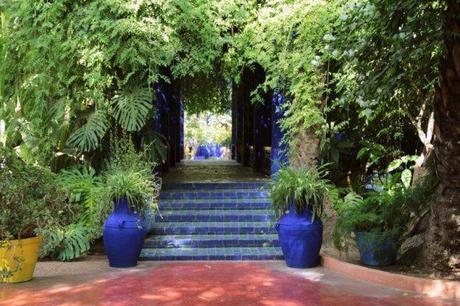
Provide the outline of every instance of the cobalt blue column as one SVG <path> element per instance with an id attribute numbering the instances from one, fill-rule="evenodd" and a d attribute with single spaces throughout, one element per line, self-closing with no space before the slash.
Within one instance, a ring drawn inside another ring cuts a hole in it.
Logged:
<path id="1" fill-rule="evenodd" d="M 184 116 L 185 112 L 184 107 L 184 102 L 181 95 L 181 97 L 179 102 L 180 104 L 180 139 L 179 152 L 180 160 L 183 160 L 184 158 L 185 151 L 184 134 Z"/>
<path id="2" fill-rule="evenodd" d="M 271 160 L 272 158 L 271 173 L 272 177 L 279 171 L 282 166 L 288 164 L 287 152 L 287 148 L 286 144 L 282 142 L 283 132 L 279 123 L 279 120 L 283 117 L 284 111 L 282 107 L 286 99 L 283 95 L 278 92 L 274 92 L 272 100 L 272 143 Z"/>
<path id="3" fill-rule="evenodd" d="M 158 83 L 155 86 L 155 99 L 154 103 L 155 107 L 155 111 L 153 117 L 153 130 L 158 133 L 162 135 L 162 121 L 161 116 L 162 102 L 165 98 L 163 92 L 161 91 L 161 87 Z"/>
<path id="4" fill-rule="evenodd" d="M 170 155 L 171 149 L 170 120 L 170 108 L 168 100 L 171 98 L 168 95 L 167 85 L 163 83 L 160 85 L 159 96 L 160 99 L 158 100 L 159 104 L 160 120 L 160 134 L 163 135 L 167 142 L 168 146 L 168 150 L 166 160 L 162 166 L 164 172 L 168 172 L 170 167 L 171 156 Z"/>
<path id="5" fill-rule="evenodd" d="M 232 160 L 236 160 L 237 158 L 237 144 L 238 130 L 237 125 L 238 111 L 237 106 L 236 91 L 236 87 L 234 83 L 233 82 L 231 87 L 232 107 L 232 135 L 231 152 L 231 156 Z"/>
<path id="6" fill-rule="evenodd" d="M 155 132 L 165 137 L 166 137 L 164 124 L 165 110 L 164 110 L 167 105 L 166 97 L 163 91 L 161 84 L 157 83 L 154 87 L 155 93 L 155 99 L 154 103 L 155 107 L 155 111 L 153 115 L 153 119 L 152 128 Z M 165 170 L 164 160 L 162 164 L 155 167 L 154 172 L 158 173 L 160 169 Z"/>

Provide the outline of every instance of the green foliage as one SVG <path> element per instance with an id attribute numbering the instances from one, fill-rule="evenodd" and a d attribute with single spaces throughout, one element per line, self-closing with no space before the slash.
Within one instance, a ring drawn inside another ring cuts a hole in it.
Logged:
<path id="1" fill-rule="evenodd" d="M 438 77 L 438 65 L 442 51 L 442 24 L 443 4 L 438 1 L 360 0 L 362 1 L 343 1 L 341 6 L 340 21 L 330 34 L 334 39 L 329 43 L 330 49 L 321 56 L 330 61 L 331 67 L 329 103 L 325 109 L 327 121 L 342 125 L 348 141 L 355 143 L 364 170 L 370 173 L 375 169 L 382 170 L 391 161 L 405 155 L 421 153 L 422 143 L 417 137 L 415 120 L 420 119 L 422 128 L 427 122 L 432 108 L 433 96 Z"/>
<path id="2" fill-rule="evenodd" d="M 83 152 L 88 152 L 93 150 L 99 147 L 102 139 L 105 135 L 109 127 L 109 123 L 107 115 L 104 111 L 95 111 L 87 116 L 87 120 L 85 124 L 74 132 L 69 138 L 67 142 L 68 144 L 77 148 Z"/>
<path id="3" fill-rule="evenodd" d="M 108 214 L 107 206 L 108 198 L 101 178 L 97 176 L 94 169 L 86 167 L 79 168 L 75 168 L 61 172 L 59 179 L 59 184 L 64 191 L 66 192 L 68 200 L 79 218 L 75 221 L 85 226 L 88 231 L 94 236 L 101 232 L 102 222 Z"/>
<path id="4" fill-rule="evenodd" d="M 199 145 L 212 144 L 230 145 L 231 141 L 231 115 L 228 113 L 218 115 L 208 112 L 196 114 L 186 112 L 185 116 L 184 135 L 185 145 L 194 144 L 194 149 L 196 149 Z"/>
<path id="5" fill-rule="evenodd" d="M 324 123 L 324 118 L 321 113 L 324 106 L 323 95 L 325 94 L 328 69 L 327 63 L 321 59 L 325 44 L 324 36 L 331 31 L 338 20 L 339 8 L 336 1 L 282 1 L 272 0 L 260 7 L 255 18 L 249 22 L 242 32 L 235 35 L 234 51 L 229 52 L 238 52 L 243 61 L 237 58 L 233 61 L 229 60 L 232 65 L 247 65 L 260 64 L 266 72 L 266 80 L 262 87 L 263 90 L 272 89 L 278 89 L 291 98 L 286 106 L 286 114 L 281 123 L 288 142 L 294 147 L 298 135 L 304 131 Z"/>
<path id="6" fill-rule="evenodd" d="M 198 114 L 207 111 L 220 114 L 230 111 L 231 106 L 229 82 L 221 75 L 214 73 L 213 74 L 190 77 L 183 80 L 181 84 L 181 92 L 183 97 L 186 110 L 189 114 Z"/>
<path id="7" fill-rule="evenodd" d="M 152 103 L 153 97 L 152 90 L 145 88 L 130 88 L 132 89 L 125 90 L 121 92 L 112 99 L 114 110 L 114 116 L 125 131 L 139 131 L 145 124 L 147 120 L 147 116 L 151 113 L 153 107 Z"/>
<path id="8" fill-rule="evenodd" d="M 147 1 L 120 1 L 116 0 L 74 1 L 19 0 L 2 3 L 2 16 L 8 15 L 12 18 L 2 19 L 0 74 L 1 116 L 6 122 L 6 143 L 12 147 L 22 146 L 29 153 L 30 161 L 45 165 L 53 164 L 55 159 L 76 148 L 87 157 L 94 158 L 107 140 L 107 132 L 122 129 L 129 132 L 138 131 L 147 126 L 149 116 L 153 110 L 153 97 L 151 88 L 159 81 L 168 81 L 172 78 L 184 78 L 210 74 L 228 42 L 235 20 L 241 20 L 240 13 L 246 5 L 245 1 L 169 0 Z M 224 93 L 216 99 L 210 99 L 204 107 L 216 102 L 218 110 L 223 104 Z M 215 93 L 208 91 L 211 97 Z"/>
<path id="9" fill-rule="evenodd" d="M 328 198 L 334 187 L 328 180 L 324 178 L 324 174 L 321 169 L 314 167 L 301 167 L 297 168 L 289 166 L 281 169 L 276 175 L 270 189 L 270 194 L 277 218 L 281 216 L 288 210 L 290 205 L 294 205 L 298 213 L 301 213 L 307 209 L 312 209 L 313 213 L 313 219 L 316 216 L 321 217 L 323 213 L 323 202 L 325 198 Z"/>
<path id="10" fill-rule="evenodd" d="M 92 233 L 83 224 L 73 223 L 63 228 L 57 228 L 49 232 L 47 238 L 47 243 L 44 247 L 45 250 L 50 250 L 48 255 L 56 259 L 63 261 L 69 261 L 80 257 L 90 250 L 92 239 Z"/>
<path id="11" fill-rule="evenodd" d="M 47 238 L 44 242 L 41 253 L 42 256 L 50 256 L 57 259 L 65 261 L 76 259 L 89 250 L 91 243 L 102 235 L 102 225 L 109 212 L 110 202 L 100 177 L 96 176 L 94 169 L 86 167 L 63 170 L 58 177 L 57 183 L 60 188 L 65 193 L 69 207 L 61 216 L 59 224 L 47 230 L 44 234 Z"/>
<path id="12" fill-rule="evenodd" d="M 386 190 L 380 193 L 374 192 L 367 194 L 364 198 L 352 191 L 348 192 L 345 196 L 336 198 L 333 202 L 338 216 L 333 235 L 334 243 L 339 250 L 348 250 L 350 236 L 355 232 L 368 232 L 385 233 L 393 239 L 397 246 L 410 234 L 410 227 L 414 224 L 413 220 L 424 214 L 429 205 L 430 196 L 435 185 L 432 178 L 426 178 L 423 182 L 416 186 L 408 189 L 402 187 L 391 190 Z"/>
<path id="13" fill-rule="evenodd" d="M 149 170 L 140 172 L 132 170 L 126 170 L 114 167 L 110 167 L 105 175 L 106 187 L 111 198 L 115 200 L 120 199 L 128 199 L 129 205 L 138 212 L 142 213 L 147 207 L 147 197 L 152 195 L 154 191 L 151 182 Z"/>
<path id="14" fill-rule="evenodd" d="M 112 157 L 108 160 L 106 168 L 104 172 L 104 187 L 110 199 L 115 200 L 126 198 L 133 209 L 143 215 L 148 205 L 147 198 L 154 196 L 158 193 L 160 186 L 152 173 L 154 164 L 149 159 L 148 149 L 138 152 L 135 149 L 133 144 L 129 138 L 124 137 L 122 138 L 113 140 L 112 149 Z"/>
<path id="15" fill-rule="evenodd" d="M 143 130 L 142 135 L 142 147 L 146 154 L 146 158 L 150 161 L 156 163 L 161 163 L 165 161 L 167 157 L 167 144 L 166 146 L 167 141 L 164 136 L 158 133 L 153 131 L 151 128 L 147 130 Z"/>
<path id="16" fill-rule="evenodd" d="M 402 156 L 402 157 L 395 160 L 390 163 L 387 169 L 387 172 L 390 172 L 395 171 L 399 169 L 403 169 L 402 170 L 401 172 L 397 172 L 397 175 L 405 188 L 409 188 L 412 182 L 413 173 L 412 172 L 414 168 L 413 162 L 414 164 L 417 159 L 418 159 L 418 156 L 412 155 L 413 156 L 408 155 L 406 156 Z"/>
<path id="17" fill-rule="evenodd" d="M 343 177 L 350 172 L 360 172 L 360 181 L 375 169 L 381 170 L 391 161 L 405 155 L 419 154 L 423 146 L 417 135 L 415 124 L 422 110 L 426 110 L 420 118 L 423 127 L 426 123 L 430 114 L 434 90 L 438 77 L 437 69 L 442 51 L 442 16 L 445 3 L 437 1 L 364 0 L 354 1 L 343 0 L 325 1 L 293 1 L 271 0 L 254 7 L 255 11 L 235 34 L 225 58 L 226 67 L 237 81 L 243 68 L 260 64 L 266 72 L 266 81 L 257 91 L 279 90 L 289 98 L 285 106 L 285 116 L 281 121 L 287 143 L 295 150 L 300 135 L 308 131 L 315 131 L 322 141 L 322 163 L 333 163 L 331 167 Z M 344 141 L 336 142 L 337 132 L 344 135 Z M 355 158 L 359 151 L 360 160 L 356 162 Z"/>
<path id="18" fill-rule="evenodd" d="M 18 159 L 14 153 L 0 147 L 0 241 L 33 237 L 41 231 L 56 225 L 65 207 L 64 197 L 57 187 L 55 175 L 48 170 L 39 167 L 27 165 L 22 161 Z"/>

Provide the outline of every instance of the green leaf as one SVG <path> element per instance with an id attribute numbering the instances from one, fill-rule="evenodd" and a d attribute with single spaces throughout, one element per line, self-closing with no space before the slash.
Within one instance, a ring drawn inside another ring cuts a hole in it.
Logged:
<path id="1" fill-rule="evenodd" d="M 99 147 L 101 139 L 104 137 L 109 127 L 109 122 L 106 115 L 105 111 L 96 111 L 88 116 L 86 124 L 74 132 L 69 138 L 67 142 L 68 145 L 75 147 L 84 152 L 88 152 L 93 150 Z"/>
<path id="2" fill-rule="evenodd" d="M 145 124 L 148 118 L 148 114 L 153 110 L 153 93 L 150 89 L 135 87 L 135 88 L 124 90 L 117 95 L 112 100 L 112 104 L 114 108 L 114 117 L 121 126 L 127 131 L 139 131 Z"/>
<path id="3" fill-rule="evenodd" d="M 357 154 L 357 159 L 361 160 L 362 159 L 366 157 L 369 152 L 369 148 L 365 147 L 361 149 L 360 149 Z"/>
<path id="4" fill-rule="evenodd" d="M 409 188 L 411 184 L 412 178 L 412 174 L 411 170 L 407 169 L 406 169 L 402 172 L 401 176 L 401 180 L 405 188 Z"/>
<path id="5" fill-rule="evenodd" d="M 396 159 L 398 160 L 393 160 L 389 165 L 387 169 L 387 172 L 391 172 L 395 170 L 401 166 L 404 162 L 403 163 L 402 159 Z"/>

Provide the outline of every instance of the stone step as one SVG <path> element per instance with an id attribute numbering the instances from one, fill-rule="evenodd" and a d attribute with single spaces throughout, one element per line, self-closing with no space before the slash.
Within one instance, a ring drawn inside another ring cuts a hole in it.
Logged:
<path id="1" fill-rule="evenodd" d="M 159 201 L 159 206 L 160 212 L 167 210 L 212 210 L 212 209 L 221 211 L 231 209 L 229 210 L 264 209 L 270 209 L 273 207 L 269 199 L 260 199 L 222 199 L 216 200 L 208 199 L 188 200 L 184 199 L 180 200 L 175 200 L 171 199 L 167 200 L 164 199 Z"/>
<path id="2" fill-rule="evenodd" d="M 196 191 L 201 190 L 210 190 L 233 189 L 251 189 L 268 188 L 268 182 L 265 181 L 261 182 L 233 182 L 211 183 L 202 183 L 198 182 L 190 183 L 165 183 L 162 187 L 162 191 L 179 190 L 192 190 Z"/>
<path id="3" fill-rule="evenodd" d="M 249 199 L 260 198 L 269 199 L 269 192 L 265 190 L 254 190 L 239 190 L 217 191 L 165 191 L 161 192 L 160 196 L 160 200 L 165 199 L 187 199 L 191 200 L 200 199 Z"/>
<path id="4" fill-rule="evenodd" d="M 274 215 L 273 210 L 267 209 L 246 209 L 242 210 L 169 210 L 161 212 L 160 217 L 156 218 L 156 222 L 162 223 L 169 222 L 241 222 L 249 222 L 274 221 Z"/>
<path id="5" fill-rule="evenodd" d="M 153 236 L 145 240 L 144 248 L 182 248 L 186 247 L 191 248 L 229 247 L 258 247 L 279 246 L 278 237 L 276 234 L 259 235 L 249 234 L 213 234 L 211 235 L 167 235 Z"/>
<path id="6" fill-rule="evenodd" d="M 215 248 L 159 248 L 161 249 L 144 248 L 141 253 L 140 258 L 142 260 L 267 260 L 284 259 L 280 247 L 217 247 Z"/>
<path id="7" fill-rule="evenodd" d="M 272 222 L 168 222 L 166 223 L 155 223 L 152 232 L 156 235 L 169 235 L 192 234 L 267 234 L 276 233 Z"/>

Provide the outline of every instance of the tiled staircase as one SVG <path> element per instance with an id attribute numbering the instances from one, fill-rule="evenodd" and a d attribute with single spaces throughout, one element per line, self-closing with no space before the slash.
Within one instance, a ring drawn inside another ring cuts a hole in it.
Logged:
<path id="1" fill-rule="evenodd" d="M 265 183 L 257 182 L 249 182 L 239 183 L 232 182 L 228 183 L 179 183 L 166 185 L 161 192 L 159 205 L 161 216 L 156 218 L 152 235 L 146 239 L 144 248 L 141 254 L 141 260 L 258 260 L 283 259 L 282 254 L 279 248 L 277 234 L 273 227 L 274 221 L 273 212 Z"/>

